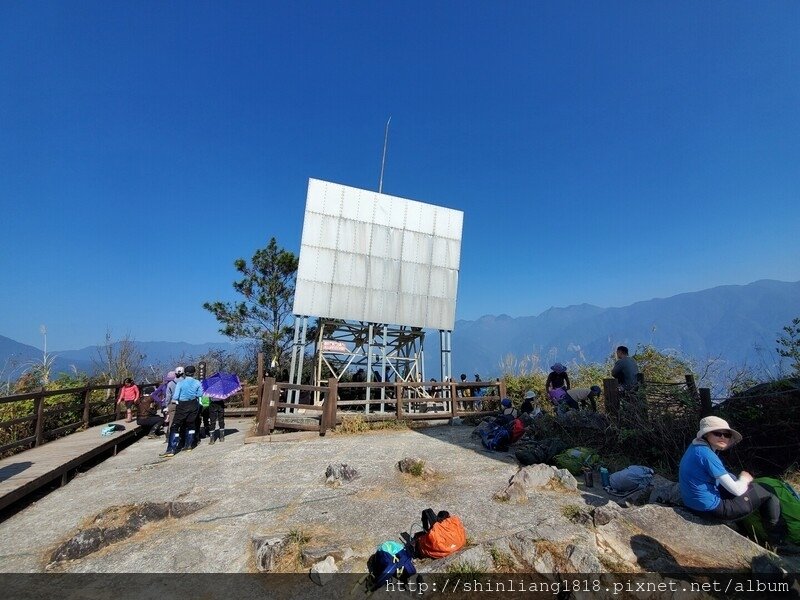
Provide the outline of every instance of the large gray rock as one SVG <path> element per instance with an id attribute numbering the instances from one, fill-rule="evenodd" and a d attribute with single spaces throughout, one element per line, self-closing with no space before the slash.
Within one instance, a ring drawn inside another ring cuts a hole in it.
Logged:
<path id="1" fill-rule="evenodd" d="M 620 560 L 648 571 L 675 572 L 684 572 L 692 569 L 749 570 L 754 559 L 764 554 L 765 550 L 726 526 L 703 520 L 686 511 L 655 505 L 620 510 L 616 517 L 596 529 L 598 541 Z"/>
<path id="2" fill-rule="evenodd" d="M 521 468 L 510 480 L 509 485 L 503 490 L 495 494 L 495 499 L 519 503 L 526 501 L 529 494 L 542 489 L 563 489 L 567 491 L 577 491 L 577 481 L 566 469 L 558 469 L 550 465 L 542 464 L 536 464 Z"/>
<path id="3" fill-rule="evenodd" d="M 675 506 L 683 506 L 683 502 L 681 496 L 679 484 L 655 474 L 652 481 L 649 495 L 648 502 Z"/>

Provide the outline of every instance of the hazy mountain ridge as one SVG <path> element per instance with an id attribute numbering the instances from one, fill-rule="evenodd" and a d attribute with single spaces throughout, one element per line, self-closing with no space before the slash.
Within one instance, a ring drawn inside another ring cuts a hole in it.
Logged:
<path id="1" fill-rule="evenodd" d="M 474 321 L 458 321 L 452 339 L 454 371 L 498 375 L 500 359 L 510 353 L 518 358 L 535 353 L 544 367 L 555 361 L 602 362 L 619 343 L 634 348 L 640 343 L 651 343 L 661 349 L 673 349 L 693 358 L 719 357 L 733 364 L 760 359 L 756 346 L 772 351 L 783 326 L 800 314 L 800 283 L 762 280 L 746 285 L 729 285 L 668 297 L 636 302 L 626 307 L 602 308 L 586 304 L 560 308 L 551 308 L 534 317 L 503 318 L 486 316 Z"/>
<path id="2" fill-rule="evenodd" d="M 607 308 L 586 304 L 550 308 L 536 316 L 512 317 L 503 314 L 496 316 L 486 315 L 474 321 L 460 320 L 456 322 L 452 338 L 452 362 L 454 375 L 479 373 L 486 378 L 500 375 L 500 361 L 509 354 L 519 358 L 533 354 L 540 358 L 540 366 L 546 367 L 554 361 L 603 362 L 619 343 L 634 348 L 639 344 L 650 343 L 661 349 L 673 349 L 701 361 L 710 357 L 719 357 L 732 364 L 756 363 L 762 359 L 756 347 L 772 351 L 783 327 L 800 314 L 800 283 L 763 280 L 746 285 L 728 285 L 668 297 L 636 302 L 628 306 Z M 231 343 L 162 342 L 136 342 L 140 352 L 146 355 L 145 363 L 163 366 L 174 360 L 196 358 L 213 349 L 235 351 L 238 346 Z M 0 368 L 7 365 L 2 377 L 16 379 L 24 362 L 41 361 L 42 351 L 0 335 Z M 76 350 L 56 351 L 55 372 L 71 372 L 73 365 L 78 371 L 92 372 L 98 359 L 98 345 Z M 426 348 L 426 378 L 439 376 L 439 337 L 437 332 L 428 332 Z M 16 366 L 19 370 L 13 376 L 9 373 Z"/>

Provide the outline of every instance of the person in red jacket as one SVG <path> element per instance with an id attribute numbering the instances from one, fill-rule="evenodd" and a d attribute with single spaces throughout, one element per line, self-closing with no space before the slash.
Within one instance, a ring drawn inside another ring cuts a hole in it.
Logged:
<path id="1" fill-rule="evenodd" d="M 126 422 L 128 423 L 132 422 L 132 408 L 134 404 L 140 398 L 140 392 L 138 386 L 136 386 L 131 378 L 126 378 L 124 381 L 117 401 L 117 405 L 125 402 L 127 412 L 126 413 Z"/>

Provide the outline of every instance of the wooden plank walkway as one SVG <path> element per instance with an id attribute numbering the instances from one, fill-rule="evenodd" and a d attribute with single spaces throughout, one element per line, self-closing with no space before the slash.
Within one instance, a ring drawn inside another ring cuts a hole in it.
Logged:
<path id="1" fill-rule="evenodd" d="M 0 461 L 0 510 L 44 486 L 60 478 L 62 486 L 68 482 L 69 473 L 88 461 L 107 451 L 116 454 L 117 448 L 121 443 L 134 441 L 143 428 L 134 422 L 130 424 L 120 420 L 112 423 L 125 427 L 125 431 L 118 431 L 110 436 L 101 436 L 100 432 L 107 424 L 89 428 L 17 454 Z"/>

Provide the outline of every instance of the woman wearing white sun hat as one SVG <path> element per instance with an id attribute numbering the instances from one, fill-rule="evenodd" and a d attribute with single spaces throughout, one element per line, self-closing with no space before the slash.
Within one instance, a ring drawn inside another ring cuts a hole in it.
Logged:
<path id="1" fill-rule="evenodd" d="M 701 419 L 696 437 L 687 449 L 680 463 L 679 472 L 679 485 L 684 504 L 693 512 L 704 517 L 733 522 L 759 510 L 769 537 L 769 542 L 774 545 L 782 544 L 785 534 L 785 524 L 782 519 L 779 499 L 765 487 L 753 482 L 753 476 L 743 470 L 737 478 L 726 470 L 717 453 L 728 449 L 742 440 L 742 435 L 730 427 L 726 421 L 718 417 L 711 416 Z"/>

